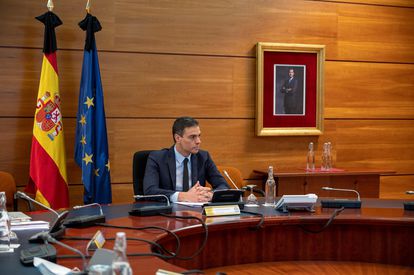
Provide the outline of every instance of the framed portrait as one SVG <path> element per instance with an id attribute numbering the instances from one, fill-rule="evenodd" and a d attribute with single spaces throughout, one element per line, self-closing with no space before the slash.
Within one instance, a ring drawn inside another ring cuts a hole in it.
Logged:
<path id="1" fill-rule="evenodd" d="M 259 42 L 257 45 L 257 84 L 256 117 L 256 134 L 259 136 L 277 136 L 320 135 L 323 133 L 323 84 L 325 52 L 325 45 L 319 45 L 275 43 Z"/>

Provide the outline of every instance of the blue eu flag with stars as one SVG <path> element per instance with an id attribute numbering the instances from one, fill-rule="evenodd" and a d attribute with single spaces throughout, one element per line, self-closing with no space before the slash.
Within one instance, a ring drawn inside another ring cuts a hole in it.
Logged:
<path id="1" fill-rule="evenodd" d="M 81 78 L 77 117 L 75 141 L 75 161 L 82 169 L 82 181 L 84 185 L 84 204 L 96 203 L 105 204 L 112 202 L 112 198 L 110 176 L 110 165 L 108 151 L 108 144 L 103 95 L 97 51 L 94 37 L 94 33 L 102 29 L 98 19 L 88 13 L 85 19 L 78 24 L 87 33 L 86 37 Z"/>

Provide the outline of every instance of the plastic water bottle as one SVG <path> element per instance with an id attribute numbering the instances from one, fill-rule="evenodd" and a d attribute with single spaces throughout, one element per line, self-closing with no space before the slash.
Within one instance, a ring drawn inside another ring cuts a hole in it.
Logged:
<path id="1" fill-rule="evenodd" d="M 314 146 L 313 142 L 310 142 L 308 147 L 307 160 L 307 164 L 306 169 L 307 171 L 311 171 L 315 170 L 315 157 Z"/>
<path id="2" fill-rule="evenodd" d="M 117 232 L 114 247 L 114 251 L 116 255 L 115 258 L 112 263 L 112 274 L 115 275 L 132 275 L 133 273 L 127 258 L 126 256 L 126 252 L 127 244 L 125 232 Z"/>
<path id="3" fill-rule="evenodd" d="M 333 160 L 332 151 L 332 147 L 331 142 L 327 142 L 327 164 L 326 166 L 327 170 L 331 170 L 333 166 Z"/>
<path id="4" fill-rule="evenodd" d="M 10 249 L 10 238 L 11 222 L 7 211 L 6 200 L 6 196 L 5 192 L 0 192 L 0 244 L 0 251 L 9 251 Z"/>
<path id="5" fill-rule="evenodd" d="M 328 163 L 328 157 L 329 159 L 328 152 L 328 143 L 324 143 L 323 145 L 322 158 L 321 170 L 324 171 L 325 171 L 329 170 Z"/>
<path id="6" fill-rule="evenodd" d="M 273 175 L 273 166 L 269 166 L 268 173 L 268 178 L 266 182 L 265 191 L 265 202 L 264 206 L 273 206 L 275 205 L 276 189 L 276 184 Z"/>

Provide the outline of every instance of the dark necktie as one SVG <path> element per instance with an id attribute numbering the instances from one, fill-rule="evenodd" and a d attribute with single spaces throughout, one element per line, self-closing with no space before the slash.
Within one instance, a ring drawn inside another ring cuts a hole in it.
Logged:
<path id="1" fill-rule="evenodd" d="M 189 190 L 189 182 L 188 165 L 188 158 L 185 158 L 183 162 L 184 163 L 183 178 L 183 191 L 185 192 Z"/>

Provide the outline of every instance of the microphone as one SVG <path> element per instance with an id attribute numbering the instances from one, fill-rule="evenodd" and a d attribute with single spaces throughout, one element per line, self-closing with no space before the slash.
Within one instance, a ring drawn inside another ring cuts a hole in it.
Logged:
<path id="1" fill-rule="evenodd" d="M 19 191 L 18 190 L 15 194 L 16 199 L 17 198 L 20 198 L 26 200 L 28 200 L 35 203 L 36 204 L 52 212 L 58 217 L 59 217 L 59 213 L 54 210 L 51 208 L 33 199 L 29 196 L 23 192 Z"/>
<path id="2" fill-rule="evenodd" d="M 75 273 L 78 274 L 88 274 L 87 271 L 87 267 L 86 258 L 84 254 L 80 251 L 64 243 L 59 241 L 54 238 L 49 234 L 47 232 L 43 232 L 39 237 L 45 241 L 48 242 L 56 244 L 74 252 L 80 255 L 82 259 L 83 263 L 83 267 L 80 273 Z"/>
<path id="3" fill-rule="evenodd" d="M 223 172 L 225 175 L 230 181 L 237 190 L 240 190 L 244 192 L 244 191 L 249 190 L 249 187 L 247 186 L 242 187 L 241 189 L 237 187 L 237 186 L 233 180 L 232 180 L 230 176 L 226 170 L 223 170 Z M 263 196 L 265 196 L 265 195 L 264 191 L 259 189 L 253 188 L 253 191 L 259 193 Z"/>
<path id="4" fill-rule="evenodd" d="M 43 231 L 39 233 L 37 233 L 29 238 L 29 242 L 41 242 L 42 240 L 39 236 L 41 235 L 40 234 L 45 232 L 54 237 L 55 238 L 59 238 L 63 235 L 65 231 L 65 226 L 64 228 L 63 223 L 69 212 L 68 211 L 64 211 L 60 214 L 56 211 L 49 207 L 33 199 L 23 192 L 19 191 L 18 190 L 15 194 L 16 198 L 22 198 L 20 199 L 28 200 L 50 211 L 56 215 L 57 217 L 51 224 L 49 228 L 49 231 Z"/>
<path id="5" fill-rule="evenodd" d="M 223 172 L 225 175 L 230 181 L 237 190 L 240 190 L 235 183 L 231 178 L 227 171 L 225 170 L 223 170 Z"/>
<path id="6" fill-rule="evenodd" d="M 245 190 L 245 189 L 242 188 L 242 190 L 239 189 L 235 183 L 231 178 L 227 171 L 225 170 L 223 170 L 223 172 L 225 175 L 230 181 L 236 189 L 242 191 L 241 193 L 240 191 L 240 202 L 243 202 L 243 198 L 242 197 Z"/>
<path id="7" fill-rule="evenodd" d="M 361 204 L 360 195 L 358 191 L 351 189 L 345 189 L 326 187 L 322 187 L 322 190 L 331 191 L 352 192 L 356 193 L 357 195 L 357 200 L 341 199 L 325 200 L 321 200 L 321 204 L 322 208 L 343 208 L 341 207 L 348 208 L 361 208 Z"/>
<path id="8" fill-rule="evenodd" d="M 101 205 L 98 203 L 91 203 L 93 204 L 89 204 L 81 206 L 74 206 L 73 208 L 74 210 L 92 206 L 98 206 L 100 210 L 100 214 L 98 215 L 83 215 L 68 219 L 66 219 L 64 225 L 69 228 L 82 228 L 86 227 L 93 226 L 97 223 L 103 223 L 106 221 L 104 213 L 103 213 Z"/>
<path id="9" fill-rule="evenodd" d="M 406 202 L 402 203 L 404 204 L 404 210 L 406 210 L 413 211 L 414 209 L 414 201 L 410 201 L 412 202 Z M 410 195 L 414 195 L 414 191 L 406 191 L 406 194 Z"/>
<path id="10" fill-rule="evenodd" d="M 155 195 L 134 195 L 135 199 L 160 197 L 165 198 L 167 202 L 167 205 L 136 205 L 135 206 L 129 213 L 130 215 L 135 216 L 148 216 L 157 215 L 163 213 L 168 214 L 172 213 L 172 207 L 170 204 L 169 198 L 166 195 L 162 194 L 159 194 Z"/>

